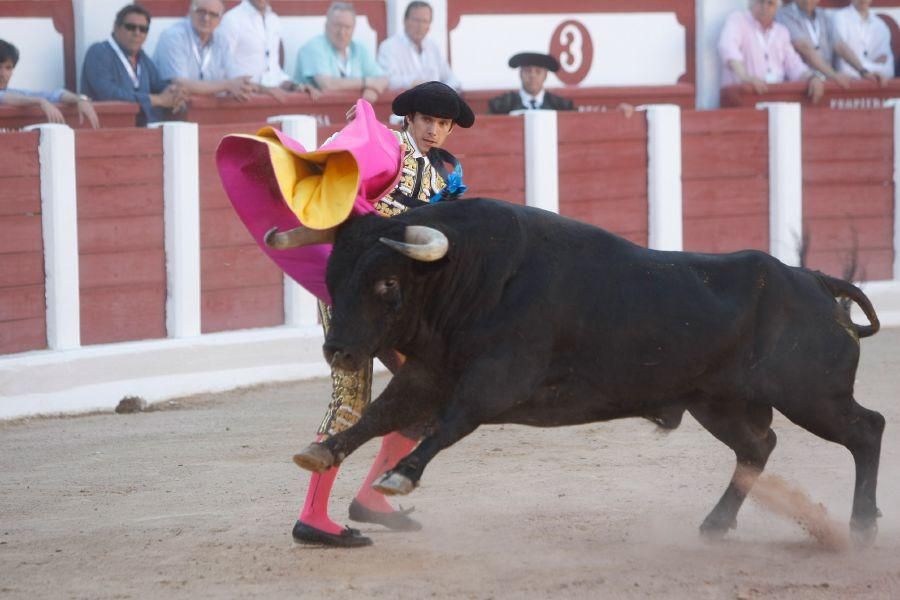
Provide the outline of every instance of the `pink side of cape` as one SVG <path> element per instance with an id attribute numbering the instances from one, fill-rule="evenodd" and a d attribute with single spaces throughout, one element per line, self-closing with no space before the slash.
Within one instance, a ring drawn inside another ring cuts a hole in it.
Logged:
<path id="1" fill-rule="evenodd" d="M 216 160 L 223 186 L 236 212 L 260 248 L 285 273 L 326 304 L 332 303 L 325 282 L 325 272 L 332 245 L 318 245 L 282 250 L 270 249 L 264 242 L 265 233 L 274 226 L 283 231 L 297 227 L 302 224 L 284 201 L 276 180 L 267 145 L 256 140 L 234 136 L 225 136 L 217 149 Z M 360 99 L 356 106 L 358 116 L 319 150 L 350 150 L 359 165 L 361 182 L 349 217 L 375 212 L 374 203 L 396 185 L 400 175 L 401 155 L 397 138 L 376 120 L 372 106 Z M 309 153 L 300 143 L 279 131 L 272 129 L 280 144 L 296 154 L 301 155 Z"/>

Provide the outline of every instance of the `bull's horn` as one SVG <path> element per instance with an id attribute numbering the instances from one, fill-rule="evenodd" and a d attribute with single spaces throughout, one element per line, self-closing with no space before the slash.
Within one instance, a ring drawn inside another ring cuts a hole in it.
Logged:
<path id="1" fill-rule="evenodd" d="M 407 226 L 405 230 L 405 243 L 383 237 L 379 238 L 381 242 L 393 249 L 415 260 L 426 262 L 437 261 L 445 256 L 450 246 L 447 237 L 439 230 L 424 226 Z"/>
<path id="2" fill-rule="evenodd" d="M 283 232 L 278 232 L 277 227 L 274 227 L 267 232 L 264 237 L 264 241 L 267 246 L 275 249 L 282 250 L 309 245 L 333 243 L 335 235 L 335 228 L 320 230 L 312 229 L 302 226 Z"/>

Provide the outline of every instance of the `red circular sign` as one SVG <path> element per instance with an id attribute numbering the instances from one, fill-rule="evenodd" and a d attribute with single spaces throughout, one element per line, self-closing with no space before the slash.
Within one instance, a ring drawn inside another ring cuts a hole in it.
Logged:
<path id="1" fill-rule="evenodd" d="M 554 31 L 551 38 L 550 53 L 559 61 L 561 69 L 555 74 L 565 85 L 576 85 L 584 79 L 589 71 L 593 60 L 593 44 L 587 28 L 577 20 L 568 20 L 561 23 Z"/>

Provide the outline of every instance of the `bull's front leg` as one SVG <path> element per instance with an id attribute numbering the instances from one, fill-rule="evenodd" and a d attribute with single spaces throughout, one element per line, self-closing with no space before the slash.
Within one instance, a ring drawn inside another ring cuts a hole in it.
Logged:
<path id="1" fill-rule="evenodd" d="M 376 490 L 386 495 L 409 494 L 418 484 L 426 466 L 440 451 L 452 445 L 471 433 L 482 423 L 495 421 L 496 417 L 503 414 L 519 403 L 527 400 L 535 385 L 533 376 L 523 375 L 536 373 L 539 362 L 537 355 L 515 363 L 516 375 L 509 371 L 512 366 L 507 354 L 495 359 L 487 358 L 471 368 L 463 377 L 455 390 L 450 401 L 443 409 L 433 429 L 414 450 L 372 485 Z"/>
<path id="2" fill-rule="evenodd" d="M 475 430 L 484 420 L 477 415 L 461 409 L 458 404 L 451 404 L 444 416 L 438 420 L 431 435 L 425 437 L 415 450 L 404 458 L 393 468 L 380 477 L 373 485 L 376 490 L 386 495 L 397 495 L 408 494 L 417 486 L 427 464 L 442 450 L 450 446 Z"/>
<path id="3" fill-rule="evenodd" d="M 311 471 L 322 472 L 339 464 L 348 456 L 367 441 L 432 420 L 442 399 L 441 389 L 433 379 L 407 364 L 390 382 L 381 395 L 367 406 L 356 424 L 324 441 L 312 443 L 292 458 L 298 466 Z"/>

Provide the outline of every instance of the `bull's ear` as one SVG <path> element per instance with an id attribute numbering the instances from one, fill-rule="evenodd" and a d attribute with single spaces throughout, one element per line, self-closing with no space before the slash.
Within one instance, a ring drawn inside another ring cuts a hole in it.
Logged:
<path id="1" fill-rule="evenodd" d="M 405 231 L 405 243 L 383 237 L 378 240 L 396 251 L 418 261 L 431 262 L 439 260 L 445 256 L 449 248 L 449 242 L 446 236 L 439 230 L 424 226 L 406 226 Z"/>
<path id="2" fill-rule="evenodd" d="M 278 232 L 277 227 L 274 227 L 267 232 L 264 237 L 264 241 L 267 246 L 276 249 L 281 250 L 310 245 L 333 243 L 335 236 L 336 227 L 322 230 L 316 230 L 301 226 L 284 232 Z"/>

